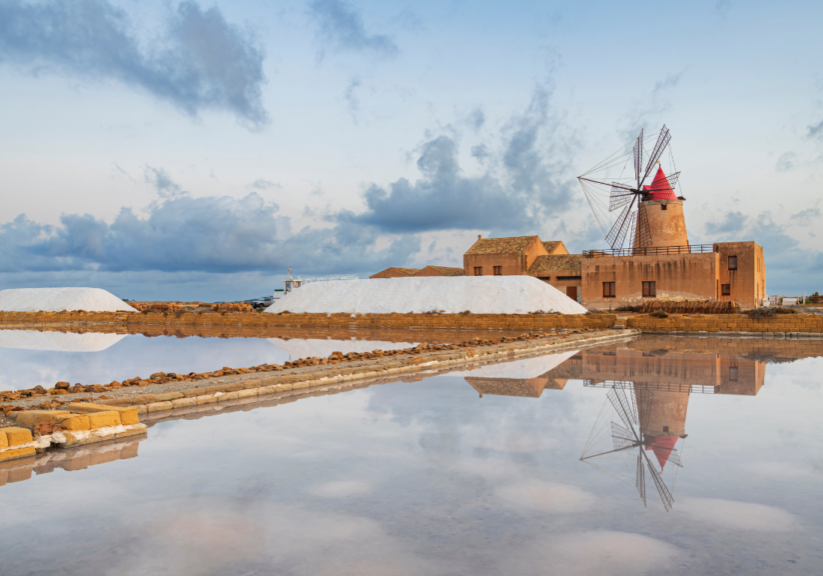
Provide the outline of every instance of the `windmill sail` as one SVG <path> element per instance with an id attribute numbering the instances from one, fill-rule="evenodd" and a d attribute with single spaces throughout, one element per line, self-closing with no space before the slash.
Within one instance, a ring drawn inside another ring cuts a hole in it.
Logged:
<path id="1" fill-rule="evenodd" d="M 640 174 L 642 169 L 643 159 L 643 128 L 640 132 L 633 149 L 633 160 L 635 180 L 637 188 L 640 189 Z"/>
<path id="2" fill-rule="evenodd" d="M 651 154 L 645 171 L 642 178 L 638 184 L 638 189 L 650 174 L 655 164 L 660 158 L 671 139 L 670 131 L 664 125 L 658 137 L 658 139 Z"/>

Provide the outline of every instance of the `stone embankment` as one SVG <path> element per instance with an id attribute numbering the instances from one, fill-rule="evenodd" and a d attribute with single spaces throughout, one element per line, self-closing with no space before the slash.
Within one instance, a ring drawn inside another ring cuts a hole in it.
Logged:
<path id="1" fill-rule="evenodd" d="M 636 332 L 628 330 L 608 330 L 558 333 L 550 335 L 525 334 L 517 338 L 503 338 L 499 340 L 473 340 L 460 345 L 421 344 L 411 349 L 342 354 L 337 351 L 327 358 L 307 358 L 279 365 L 263 365 L 250 368 L 226 369 L 210 373 L 185 375 L 158 373 L 147 379 L 133 378 L 107 385 L 73 386 L 60 382 L 52 389 L 39 388 L 3 393 L 5 418 L 15 418 L 15 428 L 0 428 L 0 432 L 12 429 L 14 440 L 7 448 L 46 448 L 50 445 L 69 445 L 94 434 L 76 436 L 75 430 L 69 428 L 78 419 L 77 412 L 88 412 L 90 420 L 97 420 L 99 412 L 120 417 L 119 423 L 107 426 L 123 425 L 123 414 L 134 415 L 253 397 L 272 393 L 382 376 L 397 375 L 417 370 L 451 366 L 486 359 L 509 358 L 532 353 L 547 353 L 609 342 L 635 336 Z M 14 436 L 22 423 L 35 438 L 27 437 L 23 441 Z M 14 457 L 30 456 L 32 451 L 17 452 Z M 95 429 L 90 421 L 90 431 Z M 92 395 L 101 391 L 106 394 Z"/>
<path id="2" fill-rule="evenodd" d="M 670 315 L 664 319 L 646 315 L 629 316 L 624 319 L 618 318 L 618 322 L 623 321 L 626 328 L 638 330 L 644 333 L 663 333 L 667 334 L 686 333 L 709 333 L 721 335 L 738 335 L 779 338 L 823 338 L 823 316 L 807 314 L 780 314 L 758 318 L 743 314 L 725 314 L 723 315 Z"/>

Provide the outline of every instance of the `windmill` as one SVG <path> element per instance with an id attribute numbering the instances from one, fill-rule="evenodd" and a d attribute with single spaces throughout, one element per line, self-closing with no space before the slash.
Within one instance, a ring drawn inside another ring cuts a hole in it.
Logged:
<path id="1" fill-rule="evenodd" d="M 648 418 L 653 400 L 653 392 L 629 388 L 629 383 L 616 383 L 607 394 L 607 400 L 583 450 L 580 460 L 625 483 L 627 474 L 633 472 L 635 488 L 646 507 L 646 484 L 647 470 L 667 512 L 674 505 L 674 497 L 663 479 L 663 471 L 667 462 L 682 467 L 679 451 L 675 447 L 676 437 L 650 437 L 642 432 L 641 423 Z M 616 467 L 603 465 L 602 459 L 620 457 Z M 611 417 L 609 405 L 621 421 L 616 423 Z M 630 462 L 626 462 L 626 457 L 636 450 L 638 455 Z M 658 467 L 649 456 L 649 452 L 656 456 Z"/>
<path id="2" fill-rule="evenodd" d="M 588 202 L 612 249 L 622 249 L 627 239 L 631 248 L 644 248 L 652 245 L 653 230 L 645 210 L 641 209 L 641 203 L 651 199 L 684 200 L 673 193 L 678 183 L 680 172 L 674 172 L 667 177 L 660 166 L 650 185 L 646 183 L 671 141 L 670 131 L 664 125 L 660 132 L 645 140 L 642 128 L 637 139 L 601 162 L 578 178 Z M 649 154 L 645 153 L 646 144 L 655 141 L 654 145 Z M 624 176 L 630 162 L 631 167 L 629 176 Z M 616 216 L 612 223 L 612 214 L 616 212 Z M 647 159 L 644 164 L 644 155 Z"/>

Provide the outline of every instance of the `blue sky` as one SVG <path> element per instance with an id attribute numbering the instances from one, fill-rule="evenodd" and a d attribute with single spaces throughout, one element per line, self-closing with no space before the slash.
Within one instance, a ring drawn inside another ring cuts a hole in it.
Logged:
<path id="1" fill-rule="evenodd" d="M 4 200 L 0 222 L 0 287 L 93 285 L 130 298 L 242 299 L 271 292 L 291 265 L 302 276 L 353 274 L 364 277 L 389 265 L 462 265 L 462 254 L 478 235 L 538 234 L 545 239 L 562 239 L 572 252 L 605 245 L 575 178 L 638 133 L 670 126 L 692 243 L 754 239 L 766 248 L 769 293 L 813 292 L 823 286 L 820 185 L 823 174 L 823 47 L 819 31 L 823 6 L 815 2 L 508 2 L 237 1 L 233 2 L 78 0 L 74 2 L 3 0 L 0 4 L 0 180 Z"/>

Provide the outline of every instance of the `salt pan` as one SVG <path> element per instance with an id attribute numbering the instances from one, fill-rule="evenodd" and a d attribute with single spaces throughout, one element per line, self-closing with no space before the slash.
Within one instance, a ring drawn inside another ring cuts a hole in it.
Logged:
<path id="1" fill-rule="evenodd" d="M 281 298 L 265 311 L 272 313 L 287 311 L 294 313 L 346 313 L 365 314 L 442 312 L 447 313 L 460 313 L 466 311 L 477 314 L 524 314 L 541 311 L 568 314 L 584 314 L 588 310 L 545 282 L 529 276 L 470 276 L 466 277 L 422 277 L 316 282 L 298 288 Z"/>

